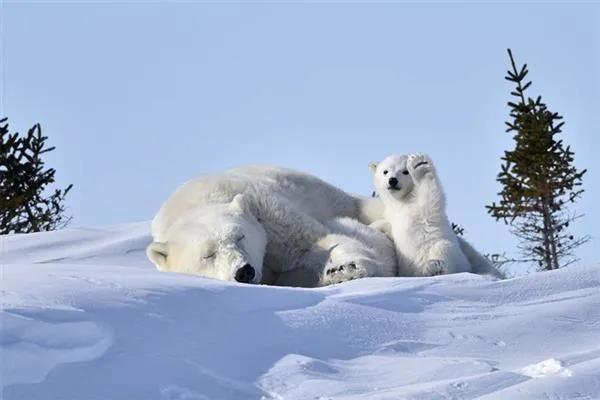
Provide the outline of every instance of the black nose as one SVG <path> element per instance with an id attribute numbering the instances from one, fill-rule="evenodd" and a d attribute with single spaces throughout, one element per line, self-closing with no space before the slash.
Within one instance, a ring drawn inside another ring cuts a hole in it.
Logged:
<path id="1" fill-rule="evenodd" d="M 255 275 L 255 269 L 249 264 L 247 264 L 242 267 L 236 271 L 235 276 L 235 280 L 242 283 L 249 283 L 254 279 Z"/>
<path id="2" fill-rule="evenodd" d="M 389 178 L 389 182 L 388 180 L 390 186 L 393 187 L 397 186 L 398 182 L 398 179 L 394 177 Z"/>

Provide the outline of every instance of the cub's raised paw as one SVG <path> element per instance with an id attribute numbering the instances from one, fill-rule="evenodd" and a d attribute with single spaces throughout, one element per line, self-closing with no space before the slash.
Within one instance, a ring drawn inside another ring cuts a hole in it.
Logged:
<path id="1" fill-rule="evenodd" d="M 356 279 L 367 277 L 368 275 L 367 271 L 359 266 L 354 262 L 348 262 L 350 263 L 339 265 L 332 265 L 325 268 L 322 279 L 322 285 L 329 285 L 343 282 Z"/>
<path id="2" fill-rule="evenodd" d="M 441 260 L 430 260 L 428 263 L 426 272 L 427 276 L 431 276 L 442 275 L 447 274 L 447 267 L 445 262 Z"/>
<path id="3" fill-rule="evenodd" d="M 432 172 L 434 169 L 433 161 L 427 154 L 423 153 L 414 153 L 407 156 L 407 168 L 409 173 L 414 177 L 419 177 L 424 175 L 429 172 Z"/>

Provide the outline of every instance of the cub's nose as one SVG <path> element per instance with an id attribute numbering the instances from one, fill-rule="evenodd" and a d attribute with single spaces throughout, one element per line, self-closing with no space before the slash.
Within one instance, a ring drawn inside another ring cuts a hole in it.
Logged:
<path id="1" fill-rule="evenodd" d="M 255 275 L 255 269 L 249 264 L 245 264 L 245 265 L 237 270 L 235 274 L 235 280 L 238 282 L 245 283 L 249 283 L 254 279 Z"/>
<path id="2" fill-rule="evenodd" d="M 396 187 L 398 183 L 398 179 L 395 177 L 391 177 L 388 182 L 391 187 Z"/>

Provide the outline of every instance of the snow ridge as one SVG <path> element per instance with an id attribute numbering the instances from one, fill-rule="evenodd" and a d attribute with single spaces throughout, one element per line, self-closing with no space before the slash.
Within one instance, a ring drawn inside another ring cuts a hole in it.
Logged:
<path id="1" fill-rule="evenodd" d="M 0 238 L 2 310 L 0 317 L 0 398 L 6 400 L 116 400 L 379 399 L 600 399 L 600 267 L 573 267 L 501 281 L 469 273 L 427 278 L 369 278 L 318 289 L 284 288 L 245 285 L 156 271 L 145 257 L 144 248 L 150 239 L 147 222 L 99 230 L 71 230 Z"/>

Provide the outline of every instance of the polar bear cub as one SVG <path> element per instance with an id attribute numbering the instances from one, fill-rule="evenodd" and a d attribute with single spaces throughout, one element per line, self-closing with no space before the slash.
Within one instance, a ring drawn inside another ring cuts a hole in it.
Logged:
<path id="1" fill-rule="evenodd" d="M 458 237 L 452 229 L 446 213 L 446 198 L 431 157 L 421 153 L 407 155 L 391 155 L 379 163 L 371 163 L 370 168 L 373 175 L 374 185 L 385 207 L 384 218 L 389 224 L 387 228 L 395 244 L 399 265 L 399 276 L 428 276 L 464 272 L 471 272 L 471 265 L 461 248 Z"/>

